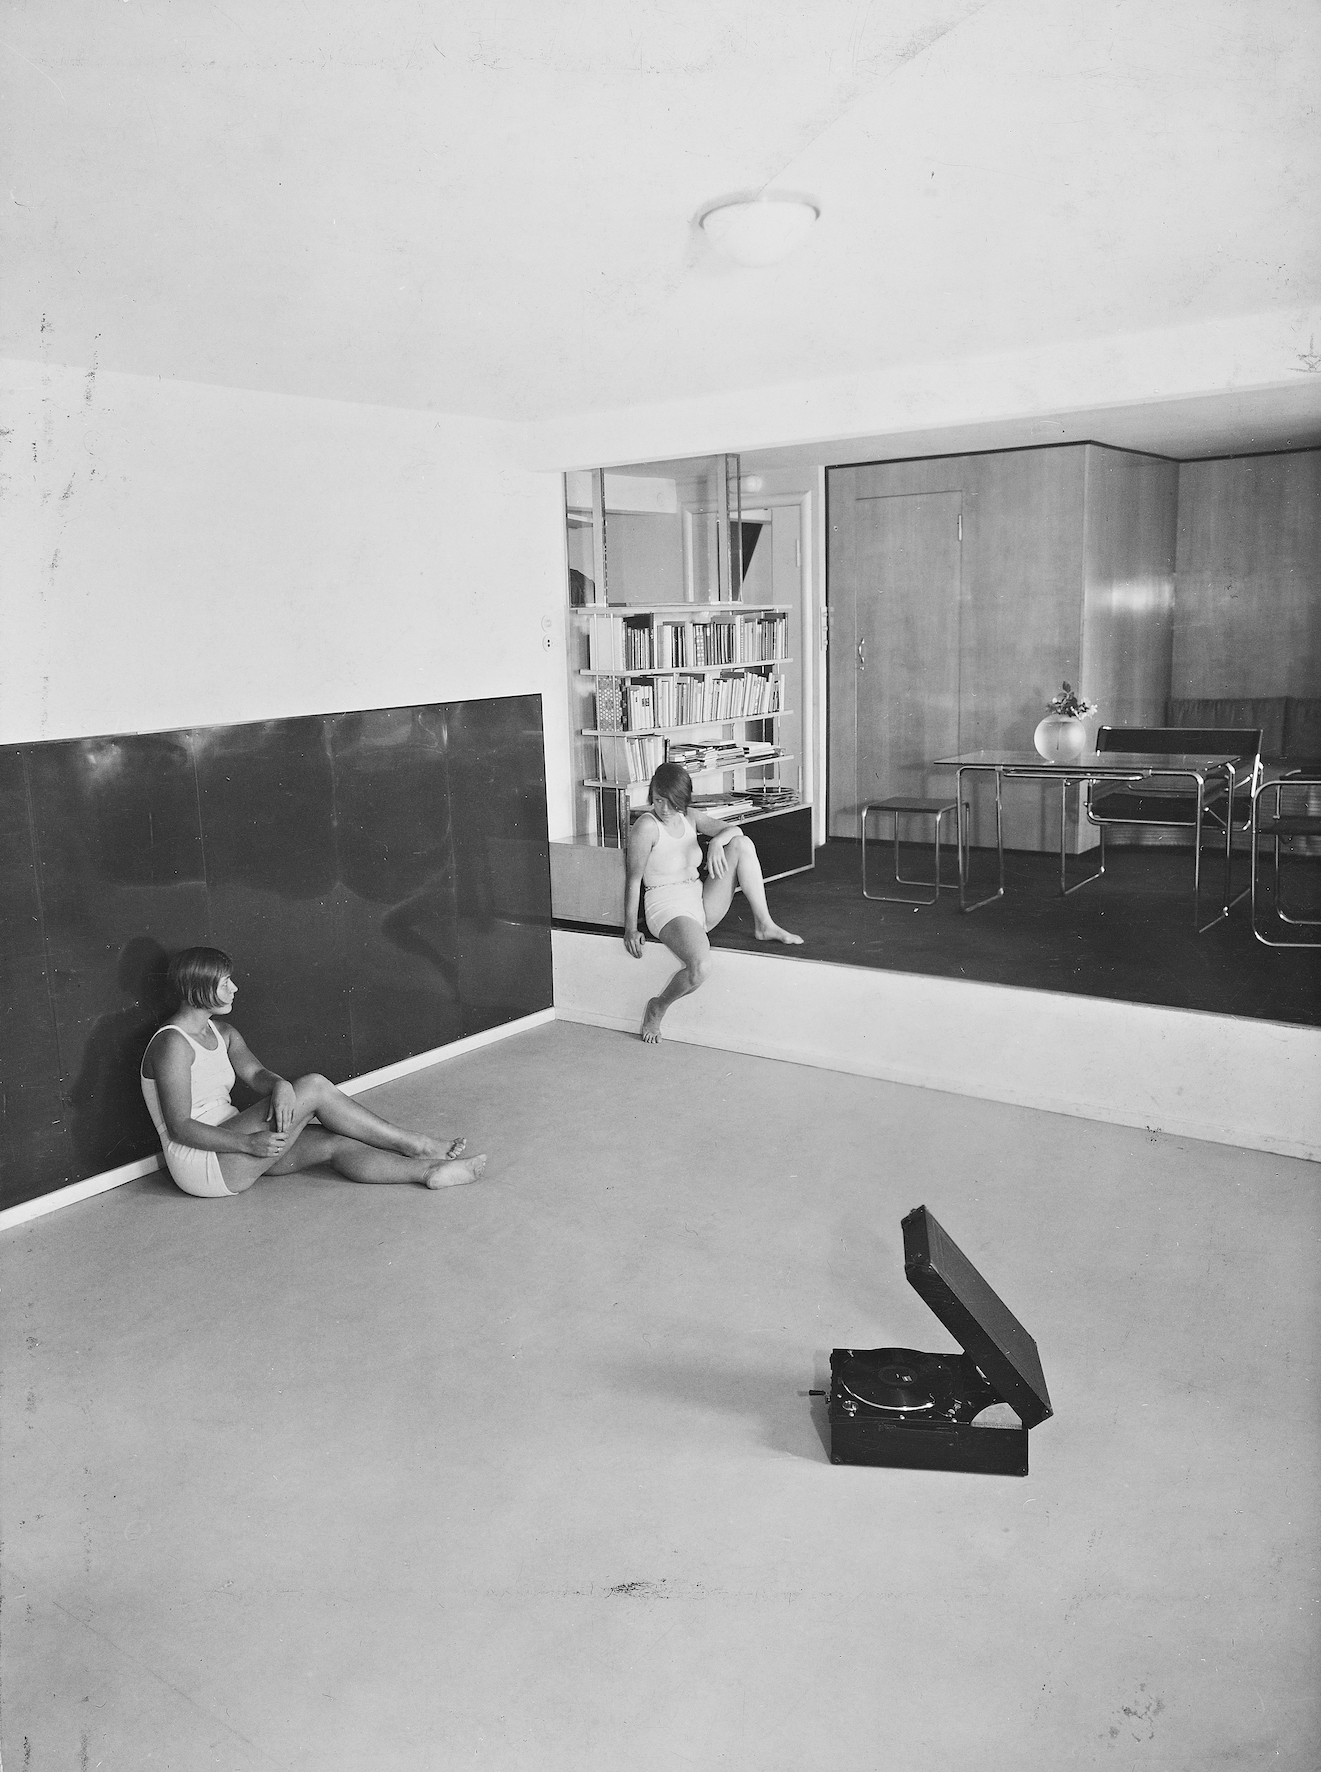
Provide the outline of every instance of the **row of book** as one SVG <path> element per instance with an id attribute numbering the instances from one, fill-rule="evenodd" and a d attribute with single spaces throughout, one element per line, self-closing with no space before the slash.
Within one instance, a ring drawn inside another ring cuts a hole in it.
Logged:
<path id="1" fill-rule="evenodd" d="M 630 618 L 611 617 L 594 619 L 588 628 L 589 669 L 595 672 L 699 669 L 731 665 L 773 662 L 787 657 L 787 620 L 784 614 L 748 614 L 721 618 L 670 620 L 645 616 Z"/>
<path id="2" fill-rule="evenodd" d="M 752 672 L 709 677 L 663 677 L 655 680 L 653 702 L 656 725 L 663 727 L 693 725 L 705 722 L 766 716 L 782 711 L 783 679 L 778 673 L 763 674 Z"/>
<path id="3" fill-rule="evenodd" d="M 666 741 L 658 735 L 638 736 L 620 734 L 599 739 L 601 781 L 620 784 L 648 781 L 666 759 Z"/>
<path id="4" fill-rule="evenodd" d="M 611 677 L 599 677 L 596 686 L 596 729 L 601 732 L 646 730 L 769 716 L 782 711 L 784 678 L 777 672 L 750 671 L 714 676 L 689 676 L 659 677 L 645 682 L 629 682 Z"/>
<path id="5" fill-rule="evenodd" d="M 785 615 L 739 616 L 727 621 L 705 622 L 661 620 L 657 622 L 655 633 L 655 669 L 682 669 L 774 661 L 786 657 L 787 628 Z"/>

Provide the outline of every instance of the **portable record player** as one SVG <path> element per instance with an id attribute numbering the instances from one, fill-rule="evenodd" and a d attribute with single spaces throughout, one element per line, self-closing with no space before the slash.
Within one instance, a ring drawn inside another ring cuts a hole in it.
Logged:
<path id="1" fill-rule="evenodd" d="M 923 1205 L 902 1219 L 906 1278 L 965 1351 L 961 1354 L 932 1354 L 904 1348 L 834 1349 L 829 1406 L 832 1463 L 1020 1475 L 1028 1474 L 1028 1431 L 1053 1413 L 1035 1342 Z"/>

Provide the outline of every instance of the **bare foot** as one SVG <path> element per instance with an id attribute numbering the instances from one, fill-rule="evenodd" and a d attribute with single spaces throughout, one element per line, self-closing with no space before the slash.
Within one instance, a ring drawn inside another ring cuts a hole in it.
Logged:
<path id="1" fill-rule="evenodd" d="M 438 1164 L 428 1171 L 425 1177 L 425 1186 L 432 1190 L 474 1182 L 480 1179 L 487 1163 L 487 1156 L 483 1154 L 464 1161 L 446 1161 Z"/>
<path id="2" fill-rule="evenodd" d="M 755 930 L 755 938 L 760 941 L 775 941 L 788 945 L 803 945 L 803 938 L 799 935 L 789 932 L 772 922 Z"/>
<path id="3" fill-rule="evenodd" d="M 460 1156 L 467 1144 L 467 1139 L 462 1137 L 450 1140 L 442 1140 L 425 1135 L 418 1135 L 416 1156 L 434 1160 L 451 1160 Z"/>
<path id="4" fill-rule="evenodd" d="M 665 1011 L 658 998 L 653 998 L 648 1001 L 641 1030 L 641 1038 L 645 1043 L 658 1044 L 661 1040 L 661 1025 Z"/>

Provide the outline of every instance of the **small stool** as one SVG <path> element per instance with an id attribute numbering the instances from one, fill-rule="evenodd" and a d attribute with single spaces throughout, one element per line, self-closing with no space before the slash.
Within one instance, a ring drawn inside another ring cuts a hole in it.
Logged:
<path id="1" fill-rule="evenodd" d="M 861 813 L 862 861 L 862 890 L 864 898 L 913 905 L 927 905 L 936 903 L 941 888 L 940 865 L 940 842 L 941 820 L 948 814 L 956 814 L 956 843 L 958 802 L 944 802 L 938 799 L 902 796 L 895 796 L 880 801 L 864 804 Z M 919 898 L 873 893 L 867 891 L 867 821 L 872 813 L 888 813 L 894 817 L 894 867 L 896 883 L 934 888 L 929 897 Z M 932 820 L 934 833 L 935 875 L 933 881 L 907 879 L 899 874 L 899 829 L 901 818 L 906 816 L 926 817 Z"/>

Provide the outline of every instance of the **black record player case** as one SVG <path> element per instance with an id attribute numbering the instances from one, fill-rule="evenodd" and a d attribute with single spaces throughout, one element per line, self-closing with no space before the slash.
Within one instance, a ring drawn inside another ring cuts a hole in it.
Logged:
<path id="1" fill-rule="evenodd" d="M 923 1205 L 902 1220 L 906 1278 L 963 1348 L 963 1354 L 933 1354 L 898 1348 L 832 1350 L 829 1404 L 832 1463 L 1018 1475 L 1028 1474 L 1028 1431 L 1053 1413 L 1035 1342 Z M 976 1416 L 998 1404 L 1008 1404 L 1017 1417 L 1017 1426 L 978 1422 Z"/>

